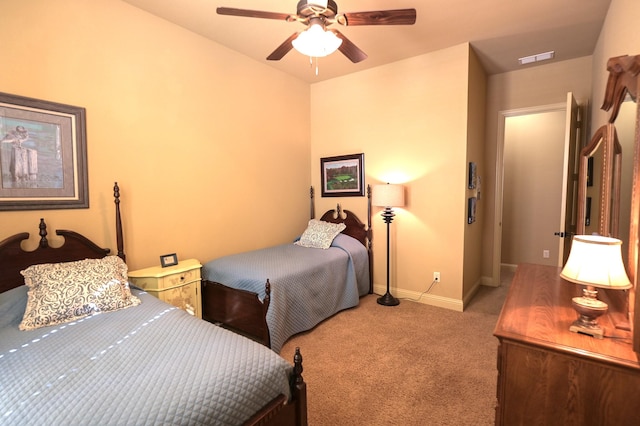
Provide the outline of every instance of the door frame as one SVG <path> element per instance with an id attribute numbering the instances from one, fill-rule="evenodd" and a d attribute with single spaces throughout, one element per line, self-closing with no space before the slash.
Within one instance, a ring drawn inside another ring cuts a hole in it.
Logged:
<path id="1" fill-rule="evenodd" d="M 496 155 L 494 215 L 493 234 L 492 274 L 495 285 L 500 285 L 501 269 L 502 222 L 503 205 L 504 171 L 505 126 L 507 117 L 536 114 L 548 112 L 567 111 L 567 102 L 553 104 L 498 111 L 498 118 Z M 568 148 L 565 140 L 565 171 L 568 154 L 566 152 Z M 559 239 L 560 253 L 562 253 L 562 239 Z M 567 183 L 563 182 L 564 188 Z"/>

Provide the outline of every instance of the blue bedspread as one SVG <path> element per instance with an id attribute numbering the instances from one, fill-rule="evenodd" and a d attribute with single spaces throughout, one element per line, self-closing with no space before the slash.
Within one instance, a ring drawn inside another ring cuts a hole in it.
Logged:
<path id="1" fill-rule="evenodd" d="M 272 351 L 257 343 L 187 314 L 145 293 L 132 290 L 142 301 L 141 305 L 120 311 L 99 314 L 71 323 L 28 331 L 19 331 L 18 327 L 26 306 L 26 285 L 0 294 L 0 424 L 78 425 L 82 424 L 103 425 L 170 424 L 191 425 L 200 424 L 233 425 L 241 424 L 279 393 L 289 396 L 288 377 L 292 366 Z"/>
<path id="2" fill-rule="evenodd" d="M 355 239 L 339 233 L 328 250 L 303 247 L 293 244 L 286 244 L 223 257 L 208 262 L 203 265 L 203 278 L 231 287 L 255 292 L 263 299 L 265 295 L 265 283 L 268 278 L 271 284 L 271 300 L 266 320 L 269 328 L 272 349 L 279 353 L 284 342 L 294 334 L 311 329 L 323 320 L 344 309 L 358 305 L 360 297 L 369 291 L 369 264 L 367 249 Z"/>

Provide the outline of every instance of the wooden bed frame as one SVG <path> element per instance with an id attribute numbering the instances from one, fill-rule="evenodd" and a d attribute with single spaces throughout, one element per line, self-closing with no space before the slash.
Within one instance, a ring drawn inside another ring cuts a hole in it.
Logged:
<path id="1" fill-rule="evenodd" d="M 29 232 L 19 233 L 0 241 L 0 293 L 25 284 L 20 271 L 33 264 L 52 263 L 74 261 L 90 258 L 102 258 L 110 253 L 110 249 L 100 247 L 79 233 L 67 230 L 57 230 L 55 234 L 65 238 L 62 246 L 55 248 L 50 246 L 47 237 L 47 231 L 44 219 L 40 219 L 39 230 L 40 239 L 38 247 L 32 251 L 24 251 L 21 246 L 23 241 L 29 238 Z M 302 376 L 302 357 L 297 347 L 290 381 L 292 398 L 289 402 L 283 394 L 277 397 L 264 407 L 244 424 L 248 425 L 286 425 L 307 426 L 307 418 L 306 384 Z M 120 195 L 117 181 L 114 186 L 114 201 L 116 208 L 116 232 L 118 256 L 125 260 L 122 226 L 120 210 Z"/>
<path id="2" fill-rule="evenodd" d="M 220 283 L 203 279 L 202 281 L 203 319 L 223 326 L 253 339 L 271 348 L 270 336 L 266 318 L 270 302 L 271 284 L 267 278 L 265 285 L 265 297 L 261 301 L 258 294 L 254 292 L 232 288 Z M 344 223 L 347 227 L 341 232 L 360 241 L 367 250 L 369 261 L 369 294 L 373 293 L 373 270 L 371 212 L 371 187 L 367 185 L 367 226 L 352 212 L 348 210 L 342 210 L 338 203 L 336 209 L 328 210 L 321 216 L 320 220 L 333 223 Z M 315 219 L 314 188 L 310 187 L 310 218 Z M 203 304 L 206 298 L 207 304 Z"/>

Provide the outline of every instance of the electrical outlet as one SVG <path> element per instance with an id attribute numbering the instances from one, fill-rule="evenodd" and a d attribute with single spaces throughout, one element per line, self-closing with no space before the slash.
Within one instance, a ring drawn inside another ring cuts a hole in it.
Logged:
<path id="1" fill-rule="evenodd" d="M 545 250 L 547 249 L 543 250 L 543 258 L 549 258 L 550 256 L 550 254 L 549 250 Z"/>
<path id="2" fill-rule="evenodd" d="M 433 275 L 433 281 L 438 282 L 440 282 L 441 278 L 440 276 L 440 272 L 434 272 Z"/>

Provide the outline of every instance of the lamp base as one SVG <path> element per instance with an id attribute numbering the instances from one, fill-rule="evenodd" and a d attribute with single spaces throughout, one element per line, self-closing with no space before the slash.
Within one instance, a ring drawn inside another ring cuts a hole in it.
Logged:
<path id="1" fill-rule="evenodd" d="M 604 336 L 604 330 L 597 322 L 597 318 L 605 313 L 609 309 L 606 303 L 590 295 L 589 297 L 574 297 L 572 300 L 572 305 L 579 315 L 578 319 L 569 327 L 570 331 L 593 336 L 595 338 L 602 339 Z"/>
<path id="2" fill-rule="evenodd" d="M 599 339 L 603 339 L 604 335 L 604 329 L 596 323 L 592 324 L 588 323 L 584 323 L 580 318 L 570 325 L 569 331 L 589 335 L 595 338 Z"/>
<path id="3" fill-rule="evenodd" d="M 394 306 L 399 305 L 400 301 L 396 298 L 392 296 L 388 291 L 386 294 L 382 296 L 377 299 L 377 303 L 381 305 L 388 306 Z"/>

